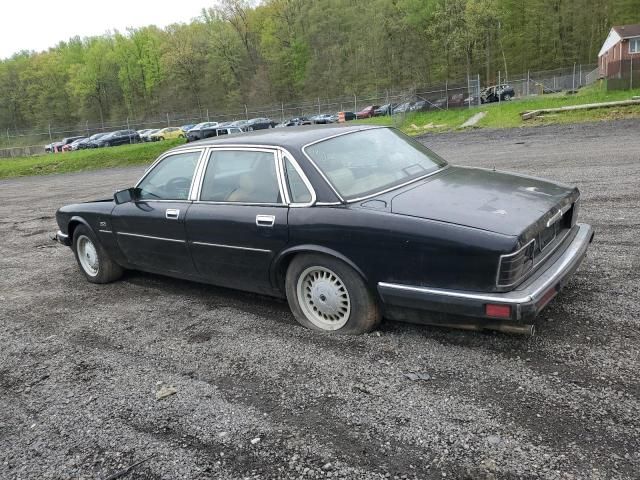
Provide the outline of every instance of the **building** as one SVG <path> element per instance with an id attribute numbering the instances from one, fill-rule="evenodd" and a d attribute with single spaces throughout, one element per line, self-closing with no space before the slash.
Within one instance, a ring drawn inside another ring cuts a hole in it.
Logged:
<path id="1" fill-rule="evenodd" d="M 609 78 L 619 77 L 626 65 L 633 64 L 635 61 L 640 67 L 640 23 L 635 25 L 613 26 L 598 55 L 598 64 L 599 76 Z"/>

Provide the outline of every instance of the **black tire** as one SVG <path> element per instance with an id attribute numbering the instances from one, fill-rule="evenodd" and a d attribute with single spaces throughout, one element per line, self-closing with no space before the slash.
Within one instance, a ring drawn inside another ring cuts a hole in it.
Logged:
<path id="1" fill-rule="evenodd" d="M 123 268 L 114 262 L 100 243 L 91 229 L 84 225 L 80 225 L 75 228 L 73 235 L 73 251 L 81 271 L 89 282 L 94 283 L 101 284 L 113 282 L 121 277 L 123 273 Z M 87 238 L 92 244 L 97 255 L 97 271 L 94 275 L 85 267 L 80 259 L 78 242 L 85 242 Z"/>
<path id="2" fill-rule="evenodd" d="M 343 262 L 330 256 L 318 254 L 299 254 L 291 262 L 287 270 L 285 285 L 288 302 L 296 320 L 302 325 L 310 329 L 326 333 L 355 335 L 368 332 L 375 328 L 381 320 L 382 314 L 378 303 L 360 275 L 352 268 Z M 327 293 L 327 304 L 330 308 L 338 301 L 337 319 L 321 318 L 324 313 L 317 309 L 324 307 L 319 303 L 325 301 L 323 293 Z M 311 278 L 317 272 L 327 275 L 326 279 L 322 278 L 316 279 L 316 283 L 307 283 L 306 279 Z M 337 291 L 333 292 L 323 290 L 322 280 L 326 280 L 329 289 L 338 287 Z M 301 301 L 299 297 L 305 291 L 310 299 Z M 331 274 L 337 278 L 337 285 L 332 284 Z M 311 304 L 319 306 L 315 308 L 316 314 L 311 313 Z M 317 305 L 311 298 L 317 294 Z M 313 291 L 308 285 L 313 285 L 314 294 L 309 293 Z M 335 296 L 336 292 L 342 297 Z"/>
<path id="3" fill-rule="evenodd" d="M 511 99 L 511 95 L 509 94 L 505 94 L 503 98 L 504 101 L 510 101 Z"/>

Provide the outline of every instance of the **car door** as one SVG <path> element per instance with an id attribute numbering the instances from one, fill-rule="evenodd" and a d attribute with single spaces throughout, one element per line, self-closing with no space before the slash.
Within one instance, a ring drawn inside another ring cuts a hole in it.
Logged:
<path id="1" fill-rule="evenodd" d="M 137 193 L 135 201 L 117 205 L 112 212 L 112 229 L 115 234 L 120 248 L 130 264 L 143 270 L 165 273 L 187 275 L 194 275 L 195 271 L 186 240 L 185 221 L 191 202 L 189 198 L 194 177 L 203 149 L 193 149 L 168 154 L 160 159 L 145 175 L 137 185 Z"/>
<path id="2" fill-rule="evenodd" d="M 187 236 L 193 260 L 198 273 L 211 283 L 251 291 L 267 293 L 272 291 L 269 276 L 269 269 L 273 258 L 288 242 L 287 206 L 283 198 L 276 150 L 260 148 L 216 148 L 211 150 L 203 166 L 202 183 L 195 201 L 187 213 L 186 222 Z"/>

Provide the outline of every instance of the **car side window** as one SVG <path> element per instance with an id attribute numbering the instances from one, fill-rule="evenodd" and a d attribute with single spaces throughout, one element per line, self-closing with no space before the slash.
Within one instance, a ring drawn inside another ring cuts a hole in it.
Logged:
<path id="1" fill-rule="evenodd" d="M 305 184 L 302 178 L 290 160 L 287 158 L 285 162 L 285 166 L 288 189 L 293 203 L 309 203 L 312 199 L 311 193 Z"/>
<path id="2" fill-rule="evenodd" d="M 233 150 L 212 151 L 204 177 L 201 191 L 200 200 L 205 201 L 248 203 L 282 203 L 276 171 L 274 154 L 270 152 Z"/>
<path id="3" fill-rule="evenodd" d="M 142 180 L 138 186 L 139 190 L 139 198 L 142 200 L 188 200 L 189 192 L 194 174 L 201 152 L 196 151 L 175 154 L 167 157 L 154 167 L 152 171 Z"/>

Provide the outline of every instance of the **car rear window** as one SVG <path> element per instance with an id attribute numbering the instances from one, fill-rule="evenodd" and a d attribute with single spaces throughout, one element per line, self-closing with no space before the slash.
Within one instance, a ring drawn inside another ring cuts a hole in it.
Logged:
<path id="1" fill-rule="evenodd" d="M 446 162 L 426 147 L 395 129 L 387 128 L 375 128 L 354 132 L 324 140 L 306 147 L 304 151 L 323 173 L 343 199 L 349 200 L 370 195 L 402 184 L 434 172 L 445 166 Z"/>

